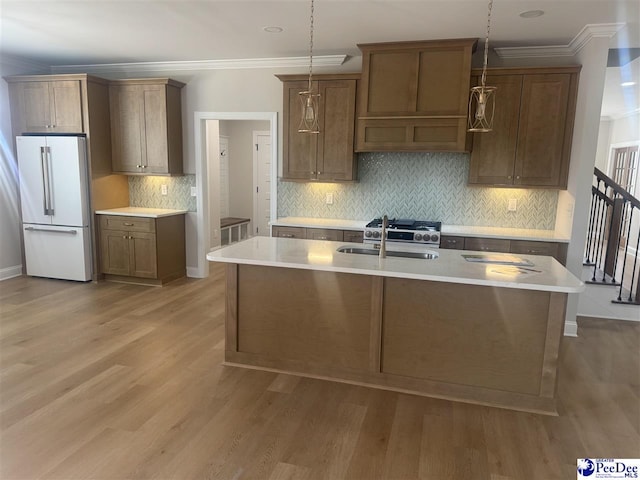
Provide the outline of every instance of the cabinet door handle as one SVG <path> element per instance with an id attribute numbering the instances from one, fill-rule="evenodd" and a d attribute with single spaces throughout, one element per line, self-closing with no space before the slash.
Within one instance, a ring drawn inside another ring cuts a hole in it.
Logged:
<path id="1" fill-rule="evenodd" d="M 516 179 L 520 179 L 520 178 L 519 174 L 517 177 L 516 175 Z"/>
<path id="2" fill-rule="evenodd" d="M 126 235 L 121 238 L 126 239 L 128 238 Z"/>
<path id="3" fill-rule="evenodd" d="M 295 236 L 292 234 L 281 233 L 279 236 L 283 238 L 292 238 Z"/>
<path id="4" fill-rule="evenodd" d="M 135 224 L 131 223 L 124 222 L 123 225 L 126 226 L 135 226 L 133 225 Z"/>
<path id="5" fill-rule="evenodd" d="M 512 179 L 512 176 L 510 175 L 506 178 L 511 179 Z"/>
<path id="6" fill-rule="evenodd" d="M 330 239 L 326 236 L 321 236 L 317 238 L 320 240 L 328 240 Z"/>

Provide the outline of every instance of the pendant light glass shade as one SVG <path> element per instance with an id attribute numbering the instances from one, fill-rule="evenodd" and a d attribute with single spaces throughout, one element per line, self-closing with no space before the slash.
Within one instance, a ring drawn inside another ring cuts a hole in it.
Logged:
<path id="1" fill-rule="evenodd" d="M 299 97 L 301 101 L 301 120 L 298 129 L 298 133 L 312 133 L 317 134 L 320 132 L 319 128 L 318 117 L 319 109 L 318 111 L 320 93 L 313 91 L 312 75 L 313 55 L 313 39 L 314 17 L 314 0 L 311 0 L 310 23 L 309 58 L 309 69 L 308 90 L 299 92 Z"/>
<path id="2" fill-rule="evenodd" d="M 480 85 L 471 88 L 470 93 L 468 115 L 468 132 L 474 132 L 483 133 L 492 131 L 495 108 L 495 94 L 498 87 L 490 86 L 486 86 L 486 81 L 488 58 L 488 49 L 490 29 L 490 23 L 493 0 L 489 0 L 488 6 L 487 25 L 487 30 L 484 47 L 484 55 L 483 68 Z"/>

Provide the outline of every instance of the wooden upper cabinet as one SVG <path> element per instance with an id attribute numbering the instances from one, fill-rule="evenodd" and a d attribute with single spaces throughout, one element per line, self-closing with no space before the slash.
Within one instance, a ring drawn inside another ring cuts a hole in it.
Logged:
<path id="1" fill-rule="evenodd" d="M 141 79 L 139 80 L 123 80 L 113 81 L 109 87 L 113 160 L 113 173 L 153 175 L 182 175 L 182 139 L 181 90 L 184 84 L 168 79 Z"/>
<path id="2" fill-rule="evenodd" d="M 490 69 L 486 84 L 497 86 L 494 125 L 493 132 L 473 134 L 473 145 L 470 164 L 469 183 L 489 185 L 552 188 L 566 189 L 567 183 L 577 92 L 578 78 L 580 67 L 555 67 L 551 68 L 506 68 Z"/>
<path id="3" fill-rule="evenodd" d="M 477 43 L 477 39 L 458 39 L 417 42 L 404 42 L 358 45 L 363 54 L 363 69 L 361 85 L 358 97 L 356 151 L 467 151 L 466 124 L 470 81 L 471 57 Z"/>
<path id="4" fill-rule="evenodd" d="M 50 76 L 40 76 L 37 80 L 25 81 L 15 76 L 9 83 L 9 87 L 11 102 L 11 108 L 14 118 L 16 134 L 23 133 L 87 133 L 83 121 L 83 108 L 81 84 L 81 80 L 49 80 Z"/>
<path id="5" fill-rule="evenodd" d="M 311 181 L 353 181 L 356 177 L 356 160 L 354 152 L 355 112 L 356 91 L 359 74 L 338 74 L 334 75 L 315 75 L 312 89 L 320 93 L 318 105 L 319 109 L 319 134 L 298 133 L 302 110 L 299 93 L 308 89 L 308 77 L 300 75 L 277 75 L 283 83 L 283 131 L 283 180 Z"/>

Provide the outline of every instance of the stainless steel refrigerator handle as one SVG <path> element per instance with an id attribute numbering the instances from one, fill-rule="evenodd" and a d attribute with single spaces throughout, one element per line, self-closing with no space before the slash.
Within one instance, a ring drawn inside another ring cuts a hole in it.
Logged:
<path id="1" fill-rule="evenodd" d="M 48 188 L 48 195 L 49 215 L 54 215 L 54 210 L 52 201 L 51 190 L 52 181 L 51 174 L 52 169 L 51 154 L 51 147 L 46 146 L 47 160 L 46 164 L 47 164 Z"/>
<path id="2" fill-rule="evenodd" d="M 71 230 L 53 229 L 49 229 L 33 227 L 28 226 L 30 227 L 25 227 L 25 230 L 34 231 L 50 232 L 61 233 L 66 233 L 74 235 L 77 235 L 77 230 Z"/>
<path id="3" fill-rule="evenodd" d="M 49 215 L 48 200 L 48 187 L 47 189 L 48 182 L 47 177 L 45 172 L 46 166 L 45 147 L 41 146 L 40 148 L 41 160 L 41 167 L 43 186 L 43 199 L 44 215 Z"/>

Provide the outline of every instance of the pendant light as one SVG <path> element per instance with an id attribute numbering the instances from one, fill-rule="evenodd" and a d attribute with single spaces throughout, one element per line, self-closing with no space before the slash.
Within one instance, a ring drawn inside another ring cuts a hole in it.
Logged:
<path id="1" fill-rule="evenodd" d="M 299 97 L 301 101 L 301 110 L 302 108 L 301 120 L 298 129 L 298 133 L 308 133 L 319 134 L 318 115 L 318 102 L 320 95 L 319 93 L 314 93 L 312 87 L 313 42 L 314 12 L 314 0 L 311 0 L 310 21 L 309 61 L 309 68 L 308 89 L 304 91 L 299 92 Z"/>
<path id="2" fill-rule="evenodd" d="M 486 80 L 488 57 L 488 50 L 491 14 L 493 0 L 489 0 L 488 4 L 487 25 L 487 30 L 484 48 L 484 57 L 481 81 L 480 85 L 471 88 L 470 93 L 468 117 L 468 132 L 490 132 L 492 131 L 495 108 L 495 93 L 498 87 L 490 86 L 486 86 Z"/>

